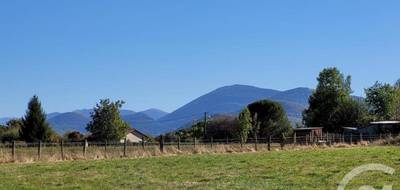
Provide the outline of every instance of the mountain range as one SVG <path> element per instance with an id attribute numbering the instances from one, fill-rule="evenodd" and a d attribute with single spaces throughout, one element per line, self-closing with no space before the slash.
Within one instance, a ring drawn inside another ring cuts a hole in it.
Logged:
<path id="1" fill-rule="evenodd" d="M 286 111 L 289 118 L 292 122 L 296 122 L 301 121 L 301 114 L 304 109 L 308 107 L 308 98 L 312 93 L 312 89 L 306 88 L 297 88 L 285 91 L 281 91 L 277 90 L 260 88 L 246 85 L 233 85 L 219 88 L 196 99 L 179 108 L 171 113 L 167 113 L 161 110 L 155 109 L 151 109 L 139 112 L 128 110 L 121 110 L 121 117 L 133 127 L 144 133 L 155 136 L 163 133 L 170 132 L 189 125 L 194 121 L 204 118 L 205 111 L 209 116 L 218 115 L 237 115 L 244 107 L 253 102 L 258 100 L 267 99 L 281 103 Z M 90 121 L 90 113 L 94 110 L 90 109 L 83 109 L 71 112 L 63 113 L 51 113 L 47 115 L 49 122 L 58 133 L 62 134 L 68 131 L 78 131 L 85 133 L 85 127 Z M 0 120 L 4 122 L 8 119 Z"/>

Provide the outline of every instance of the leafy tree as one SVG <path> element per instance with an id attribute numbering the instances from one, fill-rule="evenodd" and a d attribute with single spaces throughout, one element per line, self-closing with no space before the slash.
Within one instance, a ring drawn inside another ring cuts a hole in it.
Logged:
<path id="1" fill-rule="evenodd" d="M 337 114 L 342 102 L 347 102 L 351 97 L 350 95 L 352 91 L 351 88 L 351 77 L 349 76 L 345 77 L 337 68 L 325 68 L 319 75 L 318 79 L 318 84 L 316 89 L 309 99 L 309 108 L 303 112 L 303 120 L 304 124 L 308 127 L 324 127 L 324 130 L 330 132 L 338 132 L 342 130 L 341 127 L 336 125 L 337 121 L 335 123 L 335 114 Z"/>
<path id="2" fill-rule="evenodd" d="M 69 141 L 76 142 L 81 141 L 85 139 L 85 136 L 79 132 L 77 131 L 74 131 L 70 132 L 66 132 L 64 135 L 64 139 L 65 139 Z"/>
<path id="3" fill-rule="evenodd" d="M 105 100 L 100 100 L 100 104 L 96 104 L 96 106 L 93 113 L 91 113 L 92 121 L 88 124 L 86 129 L 91 133 L 91 140 L 103 141 L 107 140 L 108 141 L 118 141 L 125 137 L 128 132 L 129 127 L 130 128 L 129 124 L 122 120 L 120 113 L 120 109 L 124 103 L 123 101 L 112 102 L 108 99 L 103 99 Z"/>
<path id="4" fill-rule="evenodd" d="M 52 129 L 46 120 L 46 115 L 42 108 L 41 103 L 36 95 L 31 98 L 31 99 L 28 105 L 28 109 L 25 116 L 22 120 L 22 124 L 20 132 L 20 135 L 21 139 L 27 142 L 47 141 L 51 141 L 54 134 L 53 130 Z"/>
<path id="5" fill-rule="evenodd" d="M 371 119 L 371 117 L 368 113 L 368 111 L 367 106 L 366 106 L 364 101 L 361 101 L 355 100 L 351 98 L 348 98 L 344 99 L 340 102 L 338 107 L 334 113 L 331 119 L 333 125 L 340 127 L 359 127 L 366 126 Z"/>
<path id="6" fill-rule="evenodd" d="M 6 125 L 7 126 L 0 126 L 0 140 L 3 142 L 10 142 L 14 141 L 19 140 L 19 130 L 20 130 L 22 125 L 22 121 L 19 119 L 13 119 L 9 121 L 8 121 Z"/>
<path id="7" fill-rule="evenodd" d="M 239 128 L 238 130 L 239 134 L 240 139 L 241 137 L 242 142 L 246 142 L 252 126 L 252 123 L 251 114 L 248 108 L 245 108 L 239 115 Z"/>
<path id="8" fill-rule="evenodd" d="M 264 136 L 264 137 L 272 135 L 272 136 L 279 135 L 286 133 L 286 134 L 291 132 L 291 126 L 289 121 L 283 108 L 279 103 L 268 100 L 261 100 L 248 105 L 248 108 L 252 116 L 253 120 L 253 126 L 258 127 L 259 124 L 259 131 L 252 135 Z"/>
<path id="9" fill-rule="evenodd" d="M 371 87 L 365 90 L 366 94 L 366 101 L 370 107 L 370 112 L 377 118 L 375 119 L 383 120 L 387 120 L 392 119 L 394 107 L 396 91 L 394 87 L 393 87 L 389 84 L 384 84 L 377 82 Z"/>

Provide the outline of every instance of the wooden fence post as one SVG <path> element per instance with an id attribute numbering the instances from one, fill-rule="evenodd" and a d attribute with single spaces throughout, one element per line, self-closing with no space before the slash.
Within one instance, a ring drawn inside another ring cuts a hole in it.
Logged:
<path id="1" fill-rule="evenodd" d="M 86 158 L 87 147 L 86 147 L 88 143 L 87 144 L 87 140 L 85 140 L 83 146 L 83 156 Z"/>
<path id="2" fill-rule="evenodd" d="M 38 143 L 38 154 L 37 155 L 39 160 L 41 157 L 41 151 L 42 143 L 40 140 Z"/>
<path id="3" fill-rule="evenodd" d="M 178 150 L 182 149 L 181 148 L 180 146 L 181 142 L 180 136 L 178 136 L 178 143 L 177 141 Z"/>
<path id="4" fill-rule="evenodd" d="M 160 137 L 160 151 L 163 152 L 164 152 L 164 137 L 162 134 Z"/>
<path id="5" fill-rule="evenodd" d="M 286 135 L 282 134 L 282 139 L 281 146 L 281 150 L 283 150 L 285 145 L 285 136 Z"/>
<path id="6" fill-rule="evenodd" d="M 259 150 L 258 149 L 257 145 L 258 141 L 258 138 L 256 134 L 255 136 L 255 151 Z"/>
<path id="7" fill-rule="evenodd" d="M 229 137 L 226 137 L 226 144 L 229 144 Z"/>
<path id="8" fill-rule="evenodd" d="M 297 143 L 297 135 L 295 131 L 293 139 L 293 144 L 296 145 Z"/>
<path id="9" fill-rule="evenodd" d="M 210 140 L 211 142 L 211 148 L 213 148 L 213 138 L 212 136 Z"/>
<path id="10" fill-rule="evenodd" d="M 193 138 L 193 144 L 195 150 L 196 148 L 196 137 Z"/>
<path id="11" fill-rule="evenodd" d="M 60 143 L 61 153 L 61 160 L 64 160 L 64 144 L 62 139 Z"/>
<path id="12" fill-rule="evenodd" d="M 308 145 L 308 135 L 306 135 L 305 138 L 305 143 L 307 147 Z"/>
<path id="13" fill-rule="evenodd" d="M 350 133 L 350 145 L 354 144 L 353 143 L 353 135 L 354 134 Z"/>
<path id="14" fill-rule="evenodd" d="M 12 141 L 12 157 L 13 161 L 15 161 L 16 153 L 15 155 L 16 151 L 16 146 L 15 141 Z"/>
<path id="15" fill-rule="evenodd" d="M 145 148 L 145 139 L 143 135 L 142 138 L 141 144 L 143 151 Z"/>
<path id="16" fill-rule="evenodd" d="M 360 135 L 360 144 L 363 140 L 363 136 L 361 132 Z"/>
<path id="17" fill-rule="evenodd" d="M 243 137 L 241 135 L 240 140 L 240 144 L 242 150 L 243 148 Z"/>
<path id="18" fill-rule="evenodd" d="M 267 150 L 270 151 L 271 151 L 271 145 L 272 137 L 270 136 L 268 136 L 268 141 Z"/>
<path id="19" fill-rule="evenodd" d="M 127 157 L 127 145 L 128 141 L 127 143 L 127 138 L 125 138 L 124 141 L 123 156 L 123 157 Z"/>

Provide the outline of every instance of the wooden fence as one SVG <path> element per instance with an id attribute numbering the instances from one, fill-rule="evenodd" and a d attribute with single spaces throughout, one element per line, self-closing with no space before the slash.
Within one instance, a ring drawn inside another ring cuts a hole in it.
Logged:
<path id="1" fill-rule="evenodd" d="M 326 133 L 321 136 L 310 136 L 296 137 L 296 135 L 289 137 L 279 137 L 251 138 L 244 142 L 238 139 L 232 139 L 228 138 L 222 139 L 205 138 L 199 139 L 194 138 L 188 139 L 172 138 L 165 139 L 162 135 L 157 142 L 147 142 L 131 143 L 126 141 L 122 142 L 87 142 L 89 141 L 75 142 L 45 143 L 43 142 L 31 143 L 11 142 L 13 143 L 0 144 L 0 162 L 21 161 L 21 162 L 53 160 L 97 159 L 112 158 L 137 157 L 153 156 L 165 153 L 179 154 L 179 153 L 200 151 L 201 152 L 251 151 L 255 151 L 262 150 L 269 151 L 273 149 L 284 149 L 285 147 L 317 145 L 352 144 L 356 144 L 362 141 L 367 141 L 371 142 L 388 138 L 392 136 L 391 134 L 368 136 L 360 134 L 356 135 L 330 134 Z"/>

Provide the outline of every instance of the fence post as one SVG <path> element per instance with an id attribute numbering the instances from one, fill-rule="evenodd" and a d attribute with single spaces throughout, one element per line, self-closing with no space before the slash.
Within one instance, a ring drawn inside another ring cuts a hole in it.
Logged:
<path id="1" fill-rule="evenodd" d="M 12 140 L 12 158 L 14 162 L 15 160 L 16 146 L 15 141 L 14 140 L 13 142 Z"/>
<path id="2" fill-rule="evenodd" d="M 143 151 L 145 148 L 145 139 L 143 135 L 142 137 L 141 140 L 142 138 L 141 144 Z"/>
<path id="3" fill-rule="evenodd" d="M 181 142 L 180 136 L 178 136 L 178 143 L 177 141 L 178 150 L 182 149 L 181 148 L 180 146 Z"/>
<path id="4" fill-rule="evenodd" d="M 350 145 L 354 144 L 353 143 L 353 135 L 354 134 L 350 133 Z"/>
<path id="5" fill-rule="evenodd" d="M 258 149 L 257 144 L 258 142 L 258 138 L 256 134 L 255 136 L 255 149 L 257 152 Z"/>
<path id="6" fill-rule="evenodd" d="M 293 139 L 294 137 L 293 142 L 295 146 L 297 143 L 297 135 L 295 131 L 294 135 Z"/>
<path id="7" fill-rule="evenodd" d="M 164 137 L 162 134 L 160 137 L 160 151 L 163 152 L 164 152 Z"/>
<path id="8" fill-rule="evenodd" d="M 213 148 L 213 137 L 211 137 L 210 141 L 211 139 L 211 148 Z"/>
<path id="9" fill-rule="evenodd" d="M 282 139 L 281 146 L 281 150 L 283 150 L 285 145 L 285 136 L 286 135 L 282 134 Z"/>
<path id="10" fill-rule="evenodd" d="M 241 135 L 240 140 L 240 144 L 242 150 L 243 148 L 243 137 Z"/>
<path id="11" fill-rule="evenodd" d="M 60 143 L 61 151 L 61 160 L 64 160 L 64 144 L 62 139 Z"/>
<path id="12" fill-rule="evenodd" d="M 307 147 L 308 145 L 308 135 L 306 135 L 305 138 L 305 143 Z"/>
<path id="13" fill-rule="evenodd" d="M 226 144 L 229 144 L 229 137 L 226 137 Z"/>
<path id="14" fill-rule="evenodd" d="M 360 135 L 360 144 L 363 140 L 363 136 L 361 132 Z"/>
<path id="15" fill-rule="evenodd" d="M 196 137 L 194 137 L 193 140 L 194 149 L 196 149 Z"/>
<path id="16" fill-rule="evenodd" d="M 105 147 L 104 145 L 105 156 L 107 159 L 107 145 L 108 143 L 106 139 L 105 141 Z"/>
<path id="17" fill-rule="evenodd" d="M 85 140 L 83 146 L 83 156 L 86 158 L 87 147 L 86 147 L 88 143 L 87 144 L 87 140 Z"/>
<path id="18" fill-rule="evenodd" d="M 39 160 L 41 157 L 41 151 L 42 143 L 40 140 L 38 143 L 38 156 L 37 154 Z"/>
<path id="19" fill-rule="evenodd" d="M 267 147 L 268 151 L 271 151 L 271 145 L 272 137 L 270 136 L 268 136 L 268 146 Z"/>
<path id="20" fill-rule="evenodd" d="M 126 157 L 127 157 L 127 145 L 128 141 L 127 143 L 127 138 L 124 139 L 124 143 L 123 156 Z"/>

